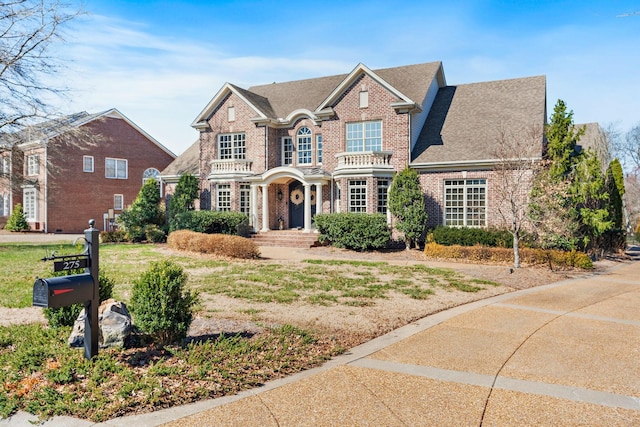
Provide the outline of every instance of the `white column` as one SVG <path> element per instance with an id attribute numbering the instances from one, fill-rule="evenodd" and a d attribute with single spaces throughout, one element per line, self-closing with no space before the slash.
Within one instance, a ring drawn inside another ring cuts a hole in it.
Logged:
<path id="1" fill-rule="evenodd" d="M 253 227 L 254 231 L 258 229 L 257 218 L 258 211 L 257 209 L 258 203 L 257 205 L 258 191 L 258 185 L 254 184 L 251 184 L 250 205 L 250 226 Z"/>
<path id="2" fill-rule="evenodd" d="M 323 184 L 322 183 L 318 183 L 317 185 L 316 183 L 316 215 L 324 213 L 323 212 L 323 195 L 322 188 Z M 317 228 L 316 231 L 317 233 Z"/>
<path id="3" fill-rule="evenodd" d="M 266 185 L 261 185 L 262 191 L 262 227 L 261 232 L 265 232 L 269 231 L 269 217 L 268 194 L 268 185 L 264 184 Z"/>
<path id="4" fill-rule="evenodd" d="M 311 184 L 305 183 L 304 186 L 304 232 L 307 233 L 311 232 Z"/>

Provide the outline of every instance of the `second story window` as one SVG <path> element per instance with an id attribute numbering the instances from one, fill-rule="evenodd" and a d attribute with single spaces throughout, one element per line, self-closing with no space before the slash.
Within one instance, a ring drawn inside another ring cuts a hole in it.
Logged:
<path id="1" fill-rule="evenodd" d="M 346 126 L 346 151 L 350 152 L 371 151 L 382 151 L 382 121 L 369 121 L 367 122 L 348 123 Z"/>
<path id="2" fill-rule="evenodd" d="M 289 166 L 293 164 L 293 143 L 291 137 L 284 137 L 282 140 L 282 154 L 283 152 L 282 165 L 285 166 Z"/>
<path id="3" fill-rule="evenodd" d="M 322 163 L 322 159 L 323 143 L 322 135 L 318 134 L 317 136 L 316 134 L 316 161 L 319 165 L 320 164 Z"/>
<path id="4" fill-rule="evenodd" d="M 241 159 L 246 159 L 246 139 L 244 133 L 234 133 L 232 134 L 222 134 L 218 136 L 218 146 L 219 158 L 220 160 Z"/>
<path id="5" fill-rule="evenodd" d="M 83 156 L 83 172 L 94 172 L 94 157 L 92 156 Z"/>
<path id="6" fill-rule="evenodd" d="M 298 165 L 308 164 L 312 164 L 312 134 L 311 130 L 307 127 L 303 127 L 298 130 L 297 139 Z"/>
<path id="7" fill-rule="evenodd" d="M 27 156 L 27 176 L 31 176 L 38 175 L 39 173 L 39 167 L 40 163 L 38 154 L 34 154 L 36 155 L 31 155 Z"/>
<path id="8" fill-rule="evenodd" d="M 125 159 L 105 158 L 105 177 L 112 179 L 128 179 L 128 161 Z"/>

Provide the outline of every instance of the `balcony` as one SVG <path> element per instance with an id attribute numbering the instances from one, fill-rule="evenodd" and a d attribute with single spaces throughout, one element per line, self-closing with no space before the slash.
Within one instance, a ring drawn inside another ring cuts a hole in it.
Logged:
<path id="1" fill-rule="evenodd" d="M 390 162 L 393 152 L 389 151 L 364 151 L 360 152 L 345 152 L 336 154 L 337 162 L 335 172 L 349 173 L 352 172 L 369 172 L 385 170 L 393 170 L 393 167 Z"/>
<path id="2" fill-rule="evenodd" d="M 243 159 L 218 159 L 210 161 L 211 169 L 210 176 L 221 177 L 236 177 L 252 175 L 251 166 L 252 168 L 252 161 Z"/>

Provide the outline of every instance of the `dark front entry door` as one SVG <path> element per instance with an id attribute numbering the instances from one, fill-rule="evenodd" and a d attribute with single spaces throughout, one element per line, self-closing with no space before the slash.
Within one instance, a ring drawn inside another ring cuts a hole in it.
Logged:
<path id="1" fill-rule="evenodd" d="M 304 227 L 304 187 L 298 182 L 294 182 L 289 185 L 289 222 L 290 228 Z"/>

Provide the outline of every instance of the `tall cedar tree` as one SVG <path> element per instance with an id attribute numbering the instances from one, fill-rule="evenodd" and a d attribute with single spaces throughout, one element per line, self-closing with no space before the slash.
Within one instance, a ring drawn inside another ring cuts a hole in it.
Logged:
<path id="1" fill-rule="evenodd" d="M 144 184 L 132 205 L 129 209 L 125 209 L 118 218 L 118 222 L 123 225 L 126 231 L 130 233 L 143 229 L 148 225 L 157 225 L 162 226 L 164 223 L 164 215 L 160 205 L 161 199 L 159 189 L 159 183 L 154 179 L 150 177 Z"/>
<path id="2" fill-rule="evenodd" d="M 396 217 L 397 221 L 395 225 L 398 230 L 403 233 L 408 248 L 413 247 L 423 235 L 426 229 L 426 224 L 428 217 L 425 208 L 424 196 L 420 185 L 418 173 L 413 169 L 407 167 L 402 171 L 395 174 L 389 192 L 389 209 L 392 215 Z"/>
<path id="3" fill-rule="evenodd" d="M 198 197 L 199 187 L 198 178 L 189 174 L 185 174 L 180 177 L 174 193 L 170 201 L 169 212 L 170 218 L 174 218 L 177 214 L 192 210 L 194 210 L 194 200 Z"/>

